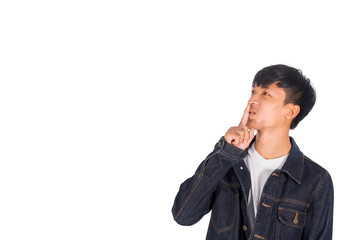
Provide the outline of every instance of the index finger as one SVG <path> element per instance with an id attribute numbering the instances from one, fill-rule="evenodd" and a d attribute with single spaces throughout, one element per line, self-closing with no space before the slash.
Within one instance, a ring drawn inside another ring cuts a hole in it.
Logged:
<path id="1" fill-rule="evenodd" d="M 249 117 L 250 105 L 249 103 L 244 111 L 243 117 L 242 118 L 239 124 L 239 125 L 243 126 L 247 126 L 246 125 Z"/>

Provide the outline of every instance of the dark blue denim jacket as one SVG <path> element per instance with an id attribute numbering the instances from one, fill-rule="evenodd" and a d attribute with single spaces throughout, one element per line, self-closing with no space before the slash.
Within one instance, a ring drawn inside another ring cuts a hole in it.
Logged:
<path id="1" fill-rule="evenodd" d="M 172 211 L 175 221 L 182 225 L 193 225 L 212 209 L 212 212 L 206 239 L 211 240 L 279 239 L 284 240 L 296 240 L 300 239 L 315 240 L 332 239 L 333 207 L 333 184 L 329 173 L 302 153 L 296 144 L 293 138 L 289 138 L 292 146 L 288 157 L 283 167 L 272 172 L 264 186 L 258 208 L 254 229 L 251 228 L 247 211 L 247 203 L 251 184 L 249 172 L 243 160 L 249 149 L 242 150 L 230 144 L 222 137 L 213 150 L 200 165 L 193 176 L 182 183 L 173 205 Z"/>

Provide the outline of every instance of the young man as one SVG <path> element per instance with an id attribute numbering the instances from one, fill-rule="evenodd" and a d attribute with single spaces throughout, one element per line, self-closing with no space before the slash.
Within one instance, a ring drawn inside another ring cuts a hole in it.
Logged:
<path id="1" fill-rule="evenodd" d="M 231 127 L 215 146 L 213 150 L 200 165 L 193 176 L 181 184 L 173 206 L 172 211 L 175 221 L 182 225 L 191 225 L 196 223 L 207 213 L 212 210 L 207 236 L 207 240 L 266 239 L 296 240 L 300 239 L 315 240 L 332 239 L 333 207 L 333 184 L 329 173 L 302 153 L 293 138 L 289 136 L 289 130 L 295 128 L 298 124 L 310 111 L 315 104 L 316 94 L 308 79 L 303 76 L 300 70 L 284 65 L 275 65 L 264 68 L 257 73 L 253 81 L 251 95 L 239 125 L 235 127 Z M 256 137 L 253 130 L 257 130 Z"/>

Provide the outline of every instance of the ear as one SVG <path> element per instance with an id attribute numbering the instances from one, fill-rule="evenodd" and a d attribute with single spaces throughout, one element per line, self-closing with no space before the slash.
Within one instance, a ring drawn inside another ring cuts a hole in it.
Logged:
<path id="1" fill-rule="evenodd" d="M 288 105 L 287 110 L 287 112 L 284 117 L 287 119 L 293 119 L 299 114 L 300 110 L 300 106 L 298 105 L 290 104 L 286 104 Z"/>

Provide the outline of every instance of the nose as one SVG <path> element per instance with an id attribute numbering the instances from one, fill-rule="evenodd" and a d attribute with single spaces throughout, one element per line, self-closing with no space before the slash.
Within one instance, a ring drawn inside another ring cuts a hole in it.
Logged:
<path id="1" fill-rule="evenodd" d="M 260 98 L 259 94 L 255 92 L 252 92 L 252 93 L 248 101 L 248 103 L 252 108 L 253 106 L 254 104 L 255 106 L 259 104 Z"/>
<path id="2" fill-rule="evenodd" d="M 256 98 L 256 97 L 253 96 L 249 98 L 251 99 L 248 100 L 248 104 L 252 105 L 251 106 L 256 104 L 258 101 Z"/>

